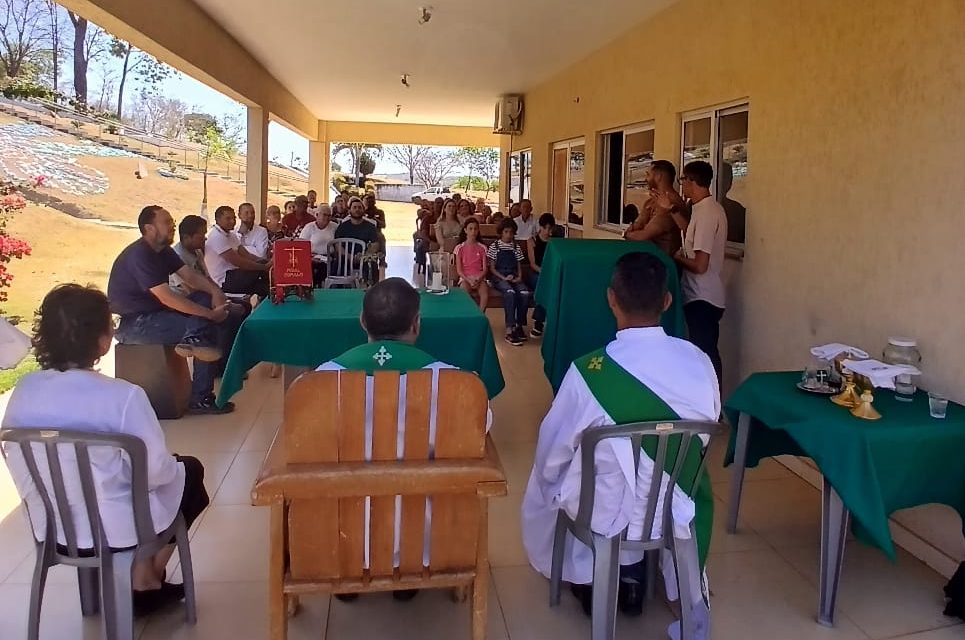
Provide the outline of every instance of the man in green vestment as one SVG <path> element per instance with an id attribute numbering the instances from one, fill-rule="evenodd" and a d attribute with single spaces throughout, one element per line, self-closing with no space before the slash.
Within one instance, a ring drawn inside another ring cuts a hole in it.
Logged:
<path id="1" fill-rule="evenodd" d="M 371 399 L 373 392 L 373 373 L 380 371 L 401 371 L 399 397 L 406 398 L 404 372 L 429 369 L 434 372 L 433 389 L 437 388 L 438 371 L 458 368 L 438 360 L 415 346 L 420 330 L 420 295 L 410 284 L 401 278 L 389 278 L 374 285 L 365 292 L 360 322 L 368 337 L 368 343 L 350 349 L 334 359 L 319 366 L 317 371 L 332 371 L 343 370 L 364 371 L 368 374 L 366 394 Z M 430 415 L 429 436 L 430 457 L 434 449 L 436 428 L 434 412 Z M 409 600 L 417 594 L 417 590 L 393 591 L 393 597 L 398 600 Z M 366 425 L 366 456 L 371 454 L 371 425 Z M 344 602 L 357 599 L 357 594 L 342 594 L 335 596 Z M 404 431 L 400 429 L 398 435 L 398 451 L 403 451 Z M 427 526 L 431 518 L 431 507 L 427 506 Z M 491 411 L 487 417 L 487 432 L 491 422 Z M 364 555 L 368 563 L 368 548 Z"/>
<path id="2" fill-rule="evenodd" d="M 549 577 L 555 526 L 560 507 L 575 517 L 581 485 L 580 443 L 583 431 L 590 427 L 658 420 L 717 420 L 721 411 L 717 377 L 708 357 L 688 341 L 667 336 L 660 324 L 660 317 L 672 301 L 666 286 L 666 268 L 656 256 L 634 251 L 618 259 L 607 295 L 618 329 L 615 339 L 604 348 L 576 360 L 568 370 L 549 411 L 541 424 L 535 460 L 522 505 L 523 541 L 532 567 Z M 602 440 L 596 451 L 596 490 L 591 527 L 597 533 L 611 538 L 628 528 L 629 539 L 640 539 L 653 464 L 648 455 L 641 456 L 638 473 L 634 474 L 633 453 L 628 439 Z M 709 615 L 701 591 L 701 570 L 709 545 L 713 514 L 713 499 L 708 478 L 703 477 L 693 486 L 679 486 L 674 490 L 673 525 L 678 551 L 691 556 L 690 571 L 681 572 L 681 586 L 703 610 L 692 612 L 709 634 Z M 569 536 L 564 556 L 563 579 L 575 585 L 574 592 L 588 608 L 593 562 L 591 549 Z M 635 598 L 621 598 L 620 609 L 628 614 L 640 611 Z M 674 598 L 678 586 L 664 561 L 669 595 Z M 620 563 L 626 567 L 640 561 L 641 555 L 623 554 Z M 655 521 L 653 530 L 659 532 L 663 523 Z M 635 573 L 625 572 L 631 586 Z"/>

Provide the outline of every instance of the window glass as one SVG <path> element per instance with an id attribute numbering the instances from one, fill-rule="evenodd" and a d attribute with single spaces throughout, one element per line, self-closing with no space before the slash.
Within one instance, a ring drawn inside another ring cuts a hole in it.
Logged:
<path id="1" fill-rule="evenodd" d="M 624 139 L 623 176 L 624 190 L 620 216 L 617 221 L 623 224 L 629 224 L 631 215 L 624 211 L 628 205 L 634 205 L 638 214 L 643 210 L 643 206 L 649 196 L 649 188 L 647 180 L 648 170 L 653 161 L 654 147 L 654 130 L 649 130 L 626 134 Z"/>
<path id="2" fill-rule="evenodd" d="M 579 144 L 570 147 L 569 160 L 569 213 L 568 220 L 571 225 L 583 226 L 584 184 L 585 144 Z"/>
<path id="3" fill-rule="evenodd" d="M 746 194 L 748 186 L 748 111 L 744 111 L 721 116 L 719 120 L 719 129 L 717 155 L 718 165 L 715 169 L 717 176 L 717 197 L 724 209 L 728 219 L 728 241 L 738 243 L 745 242 Z"/>

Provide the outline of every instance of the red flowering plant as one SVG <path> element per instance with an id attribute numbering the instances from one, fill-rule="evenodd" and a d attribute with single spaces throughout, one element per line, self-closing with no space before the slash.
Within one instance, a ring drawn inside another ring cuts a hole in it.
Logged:
<path id="1" fill-rule="evenodd" d="M 14 259 L 21 259 L 32 252 L 29 244 L 8 234 L 7 224 L 13 215 L 26 207 L 27 201 L 19 191 L 19 186 L 13 182 L 0 181 L 0 302 L 6 302 L 8 293 L 6 289 L 10 287 L 13 278 L 8 269 L 8 264 Z"/>

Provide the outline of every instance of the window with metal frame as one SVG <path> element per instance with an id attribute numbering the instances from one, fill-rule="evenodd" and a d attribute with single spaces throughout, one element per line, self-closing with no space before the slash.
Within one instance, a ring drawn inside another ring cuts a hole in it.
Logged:
<path id="1" fill-rule="evenodd" d="M 601 132 L 600 137 L 601 161 L 600 184 L 600 207 L 598 213 L 597 223 L 604 226 L 626 227 L 641 213 L 649 194 L 647 172 L 654 159 L 654 128 L 652 123 Z"/>

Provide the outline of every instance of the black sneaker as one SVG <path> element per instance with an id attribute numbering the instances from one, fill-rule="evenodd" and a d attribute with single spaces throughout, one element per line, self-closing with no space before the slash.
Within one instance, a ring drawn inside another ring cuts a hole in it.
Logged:
<path id="1" fill-rule="evenodd" d="M 544 324 L 541 322 L 535 322 L 532 330 L 529 334 L 533 337 L 539 337 L 543 335 L 544 329 Z"/>
<path id="2" fill-rule="evenodd" d="M 216 404 L 213 396 L 210 396 L 200 401 L 191 403 L 186 412 L 191 415 L 215 415 L 231 413 L 235 410 L 235 405 L 231 402 L 226 402 L 224 406 L 219 408 Z"/>
<path id="3" fill-rule="evenodd" d="M 518 338 L 523 341 L 528 341 L 529 337 L 525 328 L 523 327 L 518 327 L 516 328 Z"/>
<path id="4" fill-rule="evenodd" d="M 505 335 L 505 341 L 514 346 L 522 346 L 523 342 L 518 335 L 517 329 L 514 329 Z"/>
<path id="5" fill-rule="evenodd" d="M 204 362 L 216 362 L 222 359 L 223 355 L 221 349 L 211 345 L 196 337 L 190 337 L 184 339 L 181 343 L 175 346 L 175 351 L 178 355 L 186 358 L 191 357 Z"/>

